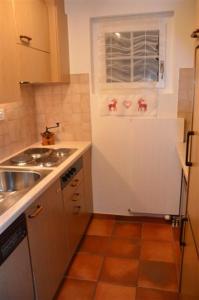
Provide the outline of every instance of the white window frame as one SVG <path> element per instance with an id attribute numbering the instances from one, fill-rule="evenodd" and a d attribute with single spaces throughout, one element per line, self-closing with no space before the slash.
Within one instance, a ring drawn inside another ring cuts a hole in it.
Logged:
<path id="1" fill-rule="evenodd" d="M 148 88 L 165 88 L 166 68 L 166 42 L 167 20 L 164 16 L 149 16 L 145 15 L 140 17 L 138 16 L 132 16 L 113 18 L 103 18 L 95 20 L 92 25 L 92 43 L 93 47 L 92 51 L 93 61 L 94 90 L 99 90 L 105 92 L 110 90 L 117 89 Z M 159 81 L 141 82 L 106 82 L 106 72 L 105 33 L 120 32 L 146 31 L 147 30 L 159 30 L 160 34 L 159 51 Z"/>

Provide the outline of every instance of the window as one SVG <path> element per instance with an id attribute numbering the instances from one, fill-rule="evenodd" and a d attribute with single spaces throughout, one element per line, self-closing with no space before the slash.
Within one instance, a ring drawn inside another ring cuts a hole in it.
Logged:
<path id="1" fill-rule="evenodd" d="M 144 14 L 139 15 L 95 18 L 92 21 L 92 59 L 93 81 L 93 90 L 103 93 L 115 89 L 123 90 L 128 88 L 129 90 L 140 88 L 164 88 L 167 78 L 166 74 L 167 68 L 171 64 L 165 59 L 168 48 L 166 37 L 167 27 L 170 33 L 171 31 L 173 11 L 164 13 Z M 170 38 L 169 44 L 172 42 Z"/>
<path id="2" fill-rule="evenodd" d="M 145 31 L 117 32 L 109 33 L 105 33 L 106 71 L 106 83 L 117 82 L 147 82 L 149 81 L 158 82 L 159 80 L 160 71 L 164 71 L 162 67 L 160 69 L 159 46 L 159 42 L 160 30 L 149 30 Z"/>

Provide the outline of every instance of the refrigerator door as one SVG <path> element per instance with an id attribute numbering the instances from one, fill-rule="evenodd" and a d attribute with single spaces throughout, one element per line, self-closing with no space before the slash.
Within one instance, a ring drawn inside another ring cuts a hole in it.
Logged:
<path id="1" fill-rule="evenodd" d="M 183 256 L 182 272 L 181 283 L 181 293 L 180 300 L 198 300 L 199 298 L 199 259 L 194 239 L 190 221 L 189 222 L 189 218 L 185 229 L 185 244 Z"/>
<path id="2" fill-rule="evenodd" d="M 193 130 L 191 138 L 191 152 L 189 164 L 190 166 L 190 172 L 188 192 L 188 213 L 191 221 L 193 232 L 194 238 L 196 243 L 198 254 L 199 252 L 199 46 L 197 46 L 195 54 L 195 89 L 194 100 L 193 123 Z"/>

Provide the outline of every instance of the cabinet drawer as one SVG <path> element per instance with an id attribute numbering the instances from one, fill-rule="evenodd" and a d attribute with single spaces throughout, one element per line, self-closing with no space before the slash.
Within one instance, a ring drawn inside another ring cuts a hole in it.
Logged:
<path id="1" fill-rule="evenodd" d="M 67 199 L 71 197 L 75 191 L 82 181 L 83 179 L 83 172 L 84 171 L 80 170 L 67 186 L 63 189 L 63 193 L 64 199 Z"/>

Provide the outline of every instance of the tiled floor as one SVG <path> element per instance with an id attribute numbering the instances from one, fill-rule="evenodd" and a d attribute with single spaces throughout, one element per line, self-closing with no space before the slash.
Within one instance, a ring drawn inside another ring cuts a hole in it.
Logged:
<path id="1" fill-rule="evenodd" d="M 59 294 L 57 300 L 153 300 L 178 300 L 178 277 L 179 251 L 175 233 L 170 226 L 162 221 L 154 221 L 150 219 L 144 219 L 131 222 L 122 218 L 107 216 L 95 216 L 91 222 L 86 235 L 80 246 L 79 250 L 72 263 Z"/>

